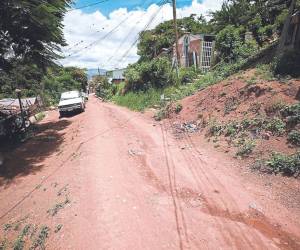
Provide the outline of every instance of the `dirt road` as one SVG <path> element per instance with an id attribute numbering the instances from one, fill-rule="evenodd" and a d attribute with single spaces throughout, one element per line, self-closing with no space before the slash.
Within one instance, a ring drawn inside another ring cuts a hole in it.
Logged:
<path id="1" fill-rule="evenodd" d="M 45 245 L 47 249 L 300 249 L 300 223 L 296 216 L 270 198 L 263 188 L 249 182 L 238 175 L 234 169 L 233 162 L 203 145 L 195 144 L 189 135 L 180 140 L 175 139 L 169 129 L 168 121 L 158 123 L 142 114 L 129 111 L 111 104 L 103 103 L 91 96 L 86 112 L 72 117 L 59 119 L 56 111 L 50 112 L 45 120 L 41 123 L 35 136 L 28 142 L 7 153 L 8 158 L 0 173 L 0 222 L 2 226 L 0 240 L 10 247 L 15 244 L 19 236 L 23 236 L 25 249 L 33 245 L 37 248 Z M 22 231 L 27 224 L 29 233 Z"/>

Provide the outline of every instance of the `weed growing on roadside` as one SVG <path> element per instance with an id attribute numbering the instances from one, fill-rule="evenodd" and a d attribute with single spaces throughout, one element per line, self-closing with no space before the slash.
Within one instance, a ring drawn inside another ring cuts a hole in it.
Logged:
<path id="1" fill-rule="evenodd" d="M 239 104 L 236 98 L 235 97 L 232 97 L 228 98 L 225 102 L 224 113 L 225 115 L 230 113 L 232 111 L 236 110 Z"/>
<path id="2" fill-rule="evenodd" d="M 225 136 L 229 136 L 232 137 L 238 134 L 239 130 L 239 126 L 237 122 L 230 122 L 230 123 L 226 125 L 224 133 Z"/>
<path id="3" fill-rule="evenodd" d="M 288 142 L 294 145 L 299 146 L 300 146 L 300 132 L 296 130 L 292 130 L 288 135 Z"/>
<path id="4" fill-rule="evenodd" d="M 22 250 L 24 247 L 25 242 L 24 237 L 26 237 L 28 235 L 31 225 L 29 225 L 29 224 L 25 226 L 18 236 L 18 237 L 14 243 L 13 249 L 16 250 Z"/>
<path id="5" fill-rule="evenodd" d="M 30 250 L 39 249 L 45 249 L 45 242 L 49 235 L 50 229 L 50 228 L 46 226 L 42 226 L 40 231 L 39 233 L 33 242 L 31 248 L 30 246 Z"/>
<path id="6" fill-rule="evenodd" d="M 247 80 L 246 81 L 247 85 L 253 85 L 257 83 L 257 78 L 255 77 L 251 77 L 251 79 Z"/>
<path id="7" fill-rule="evenodd" d="M 280 112 L 282 116 L 283 117 L 285 118 L 287 123 L 288 127 L 293 127 L 300 123 L 300 101 L 299 103 L 292 105 L 284 107 Z"/>
<path id="8" fill-rule="evenodd" d="M 274 173 L 276 174 L 281 173 L 285 175 L 292 176 L 294 175 L 296 177 L 300 175 L 300 151 L 298 151 L 298 152 L 292 155 L 286 155 L 278 153 L 272 153 L 271 157 L 266 163 L 269 168 L 270 168 L 270 172 Z"/>
<path id="9" fill-rule="evenodd" d="M 272 68 L 272 65 L 268 64 L 259 64 L 258 66 L 257 64 L 256 71 L 256 75 L 263 79 L 263 80 L 270 81 L 274 80 L 275 79 Z"/>
<path id="10" fill-rule="evenodd" d="M 277 135 L 281 135 L 285 132 L 286 126 L 286 125 L 280 118 L 276 117 L 266 122 L 265 129 L 268 131 L 272 132 L 272 134 Z"/>
<path id="11" fill-rule="evenodd" d="M 183 107 L 181 103 L 176 103 L 175 108 L 175 112 L 176 114 L 180 113 Z"/>
<path id="12" fill-rule="evenodd" d="M 59 203 L 58 203 L 52 208 L 47 211 L 48 214 L 52 216 L 55 216 L 59 211 L 60 210 L 64 208 L 69 202 L 70 204 L 70 201 L 68 197 L 65 197 L 65 200 L 63 202 Z"/>
<path id="13" fill-rule="evenodd" d="M 209 120 L 208 127 L 209 127 L 208 130 L 208 135 L 213 136 L 220 136 L 222 134 L 223 126 L 220 124 L 215 121 L 217 120 L 211 120 L 210 122 Z"/>
<path id="14" fill-rule="evenodd" d="M 247 157 L 252 153 L 254 148 L 255 148 L 256 145 L 254 141 L 252 140 L 244 140 L 244 141 L 239 143 L 239 148 L 236 154 L 236 156 L 239 156 L 243 158 L 243 157 Z"/>
<path id="15" fill-rule="evenodd" d="M 63 225 L 62 224 L 58 224 L 55 228 L 54 232 L 57 233 L 62 229 Z"/>
<path id="16" fill-rule="evenodd" d="M 286 104 L 280 100 L 277 100 L 268 105 L 267 106 L 265 109 L 266 113 L 269 114 L 280 114 L 280 111 L 286 107 Z"/>

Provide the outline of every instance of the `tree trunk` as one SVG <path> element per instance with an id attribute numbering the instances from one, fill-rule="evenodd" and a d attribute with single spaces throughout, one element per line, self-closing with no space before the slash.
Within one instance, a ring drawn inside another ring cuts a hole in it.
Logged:
<path id="1" fill-rule="evenodd" d="M 284 25 L 280 39 L 279 45 L 278 48 L 277 53 L 280 54 L 284 48 L 286 40 L 287 40 L 288 36 L 289 27 L 291 22 L 292 15 L 294 14 L 294 10 L 296 5 L 296 0 L 292 0 L 291 4 L 290 4 L 288 17 L 287 17 L 285 22 Z"/>

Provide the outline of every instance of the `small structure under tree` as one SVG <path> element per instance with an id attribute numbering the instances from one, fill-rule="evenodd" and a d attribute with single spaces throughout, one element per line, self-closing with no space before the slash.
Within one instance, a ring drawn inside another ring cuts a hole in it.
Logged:
<path id="1" fill-rule="evenodd" d="M 205 72 L 209 70 L 213 59 L 215 39 L 215 36 L 211 35 L 203 34 L 193 34 L 187 33 L 181 37 L 178 41 L 178 48 L 179 52 L 180 64 L 183 67 L 192 67 L 192 66 Z M 177 57 L 176 56 L 175 46 L 174 44 L 173 54 L 173 58 Z"/>

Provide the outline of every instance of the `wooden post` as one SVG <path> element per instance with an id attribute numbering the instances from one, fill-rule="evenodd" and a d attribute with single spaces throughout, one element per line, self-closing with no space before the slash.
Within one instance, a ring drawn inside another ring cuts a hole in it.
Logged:
<path id="1" fill-rule="evenodd" d="M 18 96 L 19 103 L 21 114 L 22 122 L 22 126 L 25 132 L 26 132 L 25 116 L 22 103 L 21 96 L 21 91 L 20 89 L 16 89 L 15 91 L 17 94 L 17 98 Z"/>

